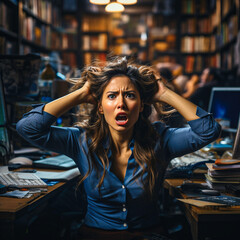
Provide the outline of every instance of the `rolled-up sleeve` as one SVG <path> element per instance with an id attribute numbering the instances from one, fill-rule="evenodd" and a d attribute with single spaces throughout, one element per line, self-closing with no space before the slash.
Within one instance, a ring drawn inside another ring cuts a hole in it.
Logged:
<path id="1" fill-rule="evenodd" d="M 64 154 L 69 155 L 69 152 L 73 154 L 76 147 L 75 145 L 76 141 L 79 137 L 80 132 L 78 128 L 71 127 L 59 127 L 51 125 L 56 121 L 56 117 L 44 111 L 44 104 L 36 106 L 29 112 L 25 114 L 21 120 L 17 123 L 16 128 L 18 133 L 26 140 L 35 146 L 48 150 L 53 151 Z"/>
<path id="2" fill-rule="evenodd" d="M 208 113 L 199 107 L 197 107 L 196 115 L 201 118 L 194 120 L 188 122 L 189 127 L 179 128 L 170 128 L 166 126 L 158 128 L 161 133 L 162 140 L 164 152 L 167 154 L 167 158 L 170 160 L 176 157 L 181 156 L 188 153 L 193 152 L 205 146 L 218 138 L 221 132 L 221 127 L 213 118 L 212 114 Z"/>

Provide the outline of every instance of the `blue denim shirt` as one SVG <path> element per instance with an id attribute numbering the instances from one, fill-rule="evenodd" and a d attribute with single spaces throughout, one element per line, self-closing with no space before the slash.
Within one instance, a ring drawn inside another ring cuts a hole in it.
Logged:
<path id="1" fill-rule="evenodd" d="M 114 229 L 118 230 L 146 228 L 158 224 L 159 219 L 158 215 L 157 200 L 149 197 L 142 187 L 142 183 L 139 177 L 141 175 L 142 169 L 135 160 L 132 153 L 128 161 L 128 163 L 125 177 L 123 183 L 111 170 L 111 161 L 107 168 L 105 177 L 99 193 L 97 186 L 99 179 L 95 168 L 83 183 L 87 197 L 87 212 L 85 218 L 85 224 L 89 226 L 104 229 Z M 57 118 L 48 113 L 43 111 L 43 104 L 35 108 L 25 115 L 17 124 L 17 132 L 24 138 L 38 147 L 64 154 L 74 159 L 80 171 L 84 176 L 88 169 L 88 161 L 86 156 L 88 149 L 86 137 L 84 129 L 77 127 L 57 127 L 52 125 Z M 160 159 L 167 166 L 170 160 L 174 158 L 194 151 L 210 143 L 218 137 L 221 129 L 218 123 L 214 121 L 211 114 L 209 114 L 200 108 L 197 108 L 197 115 L 201 118 L 188 122 L 190 127 L 182 128 L 170 128 L 160 122 L 153 123 L 154 127 L 161 137 L 161 141 L 156 144 L 155 150 Z M 162 179 L 158 178 L 154 188 L 161 188 Z M 134 138 L 129 145 L 132 151 L 134 147 Z M 143 181 L 147 176 L 147 171 L 143 176 Z M 112 154 L 109 149 L 108 158 Z M 108 147 L 107 141 L 103 147 Z M 101 166 L 100 160 L 95 156 L 100 165 Z M 160 172 L 160 163 L 158 169 Z"/>

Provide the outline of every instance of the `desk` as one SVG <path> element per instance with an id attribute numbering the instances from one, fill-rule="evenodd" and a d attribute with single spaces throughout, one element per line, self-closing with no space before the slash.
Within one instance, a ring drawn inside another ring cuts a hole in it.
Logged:
<path id="1" fill-rule="evenodd" d="M 240 208 L 236 207 L 220 208 L 216 209 L 210 208 L 202 208 L 180 202 L 179 202 L 188 221 L 190 225 L 192 234 L 193 240 L 215 239 L 219 240 L 220 239 L 239 239 L 240 231 Z M 170 195 L 177 198 L 187 198 L 187 196 L 180 191 L 177 187 L 183 183 L 183 179 L 166 179 L 164 183 L 164 188 L 168 190 L 169 194 Z M 204 181 L 197 180 L 193 182 L 202 182 Z"/>
<path id="2" fill-rule="evenodd" d="M 0 197 L 0 240 L 8 239 L 6 240 L 15 239 L 20 239 L 21 234 L 23 237 L 27 228 L 29 223 L 30 223 L 40 215 L 47 207 L 51 199 L 56 196 L 60 193 L 65 189 L 76 183 L 75 178 L 67 182 L 60 182 L 52 186 L 48 186 L 48 192 L 40 194 L 38 193 L 34 194 L 32 197 L 28 198 L 20 199 L 5 197 Z"/>

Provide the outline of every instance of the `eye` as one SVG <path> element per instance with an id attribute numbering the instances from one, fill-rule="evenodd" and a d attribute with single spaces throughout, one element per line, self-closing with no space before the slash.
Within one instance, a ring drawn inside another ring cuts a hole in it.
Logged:
<path id="1" fill-rule="evenodd" d="M 110 99 L 114 99 L 115 97 L 115 95 L 113 94 L 109 94 L 107 97 Z"/>
<path id="2" fill-rule="evenodd" d="M 126 93 L 126 97 L 132 99 L 134 99 L 136 97 L 134 93 Z"/>

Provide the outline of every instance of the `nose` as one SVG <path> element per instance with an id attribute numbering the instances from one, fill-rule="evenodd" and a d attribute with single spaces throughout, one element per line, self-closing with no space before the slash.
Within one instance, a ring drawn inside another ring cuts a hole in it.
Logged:
<path id="1" fill-rule="evenodd" d="M 125 101 L 124 96 L 120 95 L 119 96 L 117 104 L 117 108 L 119 109 L 123 109 L 127 106 L 126 105 Z"/>

